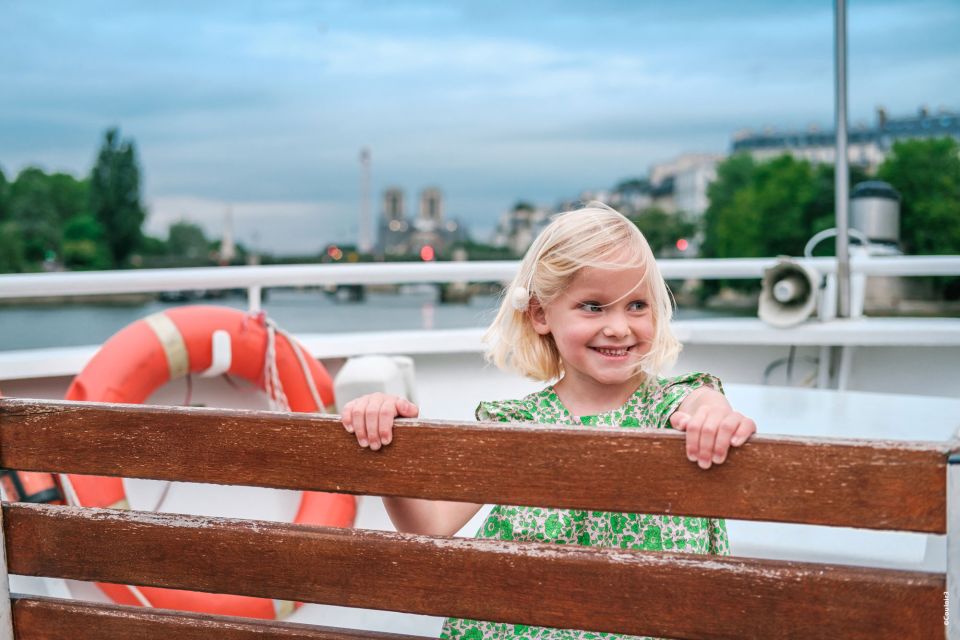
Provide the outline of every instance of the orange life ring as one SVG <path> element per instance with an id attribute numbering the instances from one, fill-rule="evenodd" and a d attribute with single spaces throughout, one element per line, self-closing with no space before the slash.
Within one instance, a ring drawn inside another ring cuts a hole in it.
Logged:
<path id="1" fill-rule="evenodd" d="M 263 314 L 248 314 L 232 308 L 209 306 L 186 306 L 167 310 L 132 323 L 110 338 L 73 381 L 66 394 L 68 400 L 112 402 L 140 404 L 165 383 L 189 373 L 205 371 L 211 367 L 214 331 L 225 331 L 229 334 L 232 356 L 227 373 L 244 378 L 263 388 L 271 385 L 264 373 L 268 346 L 273 337 L 276 373 L 291 411 L 310 412 L 323 411 L 325 406 L 318 406 L 303 367 L 308 367 L 322 405 L 333 405 L 332 381 L 323 366 L 280 332 L 271 333 Z M 241 596 L 99 583 L 100 589 L 117 604 L 138 605 L 206 613 L 270 619 L 283 617 L 299 605 L 287 602 Z M 62 476 L 65 491 L 71 503 L 92 507 L 130 508 L 121 478 L 70 475 Z M 356 513 L 356 499 L 350 495 L 304 492 L 294 523 L 346 527 L 352 526 Z"/>

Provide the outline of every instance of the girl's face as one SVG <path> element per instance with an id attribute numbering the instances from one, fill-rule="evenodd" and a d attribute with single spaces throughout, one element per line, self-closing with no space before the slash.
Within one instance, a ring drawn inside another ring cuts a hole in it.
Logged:
<path id="1" fill-rule="evenodd" d="M 654 321 L 648 287 L 643 283 L 644 269 L 639 267 L 626 267 L 619 269 L 602 269 L 587 267 L 579 271 L 571 283 L 560 296 L 544 307 L 533 304 L 528 314 L 535 329 L 539 335 L 552 335 L 563 364 L 565 385 L 575 385 L 587 393 L 593 385 L 620 385 L 625 393 L 633 392 L 638 380 L 638 364 L 641 356 L 649 352 L 654 334 Z"/>

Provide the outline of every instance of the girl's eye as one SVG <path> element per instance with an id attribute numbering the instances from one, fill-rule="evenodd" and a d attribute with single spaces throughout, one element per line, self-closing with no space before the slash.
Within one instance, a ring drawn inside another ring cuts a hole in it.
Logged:
<path id="1" fill-rule="evenodd" d="M 630 310 L 635 311 L 642 311 L 646 309 L 649 305 L 644 301 L 632 301 L 629 306 Z"/>
<path id="2" fill-rule="evenodd" d="M 590 312 L 595 313 L 601 312 L 604 308 L 599 303 L 593 302 L 582 302 L 579 309 Z"/>

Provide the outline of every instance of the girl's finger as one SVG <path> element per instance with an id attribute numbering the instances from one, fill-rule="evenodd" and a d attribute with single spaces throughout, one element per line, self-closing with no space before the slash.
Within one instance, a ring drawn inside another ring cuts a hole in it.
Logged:
<path id="1" fill-rule="evenodd" d="M 699 457 L 700 447 L 701 431 L 705 417 L 704 410 L 699 410 L 685 422 L 687 458 L 692 462 L 697 462 Z"/>
<path id="2" fill-rule="evenodd" d="M 380 409 L 385 399 L 374 395 L 370 400 L 365 413 L 366 425 L 365 423 L 367 444 L 372 450 L 376 450 L 380 448 L 379 429 L 379 423 Z"/>
<path id="3" fill-rule="evenodd" d="M 365 419 L 365 407 L 359 403 L 352 408 L 352 423 L 355 435 L 360 446 L 363 447 L 367 446 Z"/>
<path id="4" fill-rule="evenodd" d="M 410 401 L 404 398 L 401 398 L 398 404 L 398 414 L 404 417 L 412 418 L 419 416 L 419 409 L 417 405 Z"/>
<path id="5" fill-rule="evenodd" d="M 756 431 L 756 424 L 752 419 L 743 417 L 731 439 L 731 446 L 738 447 L 745 443 Z"/>
<path id="6" fill-rule="evenodd" d="M 726 459 L 732 438 L 742 418 L 739 414 L 734 413 L 729 415 L 721 421 L 716 437 L 712 452 L 712 462 L 715 464 L 722 464 Z"/>
<path id="7" fill-rule="evenodd" d="M 687 423 L 690 419 L 689 414 L 680 411 L 676 411 L 669 417 L 669 422 L 674 429 L 680 431 L 686 431 Z"/>
<path id="8" fill-rule="evenodd" d="M 379 429 L 378 431 L 379 441 L 384 445 L 390 444 L 392 440 L 392 432 L 394 419 L 398 413 L 398 409 L 393 401 L 388 400 L 384 402 L 379 413 Z"/>
<path id="9" fill-rule="evenodd" d="M 345 430 L 349 433 L 353 433 L 353 417 L 352 412 L 353 402 L 351 401 L 344 405 L 341 410 L 341 421 Z"/>
<path id="10" fill-rule="evenodd" d="M 707 469 L 711 466 L 712 462 L 714 447 L 720 423 L 720 418 L 714 413 L 710 413 L 706 417 L 700 431 L 698 465 L 703 469 Z"/>

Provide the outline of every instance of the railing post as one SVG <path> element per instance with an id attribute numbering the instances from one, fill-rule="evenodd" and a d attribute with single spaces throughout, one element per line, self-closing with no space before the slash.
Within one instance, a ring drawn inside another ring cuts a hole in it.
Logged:
<path id="1" fill-rule="evenodd" d="M 3 525 L 2 503 L 0 503 L 0 640 L 14 640 L 11 605 L 9 586 L 9 577 L 7 569 L 6 550 L 5 539 Z"/>
<path id="2" fill-rule="evenodd" d="M 255 313 L 261 311 L 262 297 L 262 287 L 257 285 L 248 287 L 248 309 L 251 313 Z"/>
<path id="3" fill-rule="evenodd" d="M 947 551 L 946 584 L 947 590 L 944 594 L 944 615 L 945 637 L 951 640 L 960 640 L 960 450 L 954 450 L 949 454 L 947 469 Z"/>

